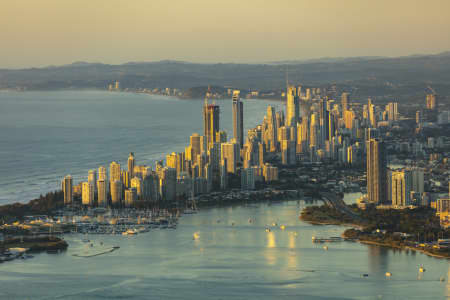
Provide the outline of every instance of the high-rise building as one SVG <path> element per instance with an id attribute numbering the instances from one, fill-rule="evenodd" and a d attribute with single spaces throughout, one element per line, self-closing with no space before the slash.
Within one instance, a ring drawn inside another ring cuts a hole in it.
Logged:
<path id="1" fill-rule="evenodd" d="M 97 172 L 94 168 L 93 170 L 89 170 L 88 175 L 88 183 L 93 186 L 95 191 L 96 191 L 97 174 Z"/>
<path id="2" fill-rule="evenodd" d="M 167 201 L 174 201 L 176 198 L 176 188 L 177 178 L 176 169 L 167 167 L 164 167 L 160 172 L 159 176 L 160 180 L 160 193 L 163 199 Z"/>
<path id="3" fill-rule="evenodd" d="M 289 86 L 287 90 L 286 111 L 286 125 L 291 127 L 296 125 L 299 120 L 299 97 L 298 97 L 296 92 L 296 88 L 292 86 Z"/>
<path id="4" fill-rule="evenodd" d="M 238 143 L 240 148 L 242 148 L 244 144 L 244 136 L 243 131 L 244 133 L 243 126 L 244 128 L 243 119 L 243 104 L 241 100 L 240 102 L 240 92 L 239 90 L 235 90 L 233 91 L 232 102 L 233 126 L 233 134 L 234 138 L 237 142 Z"/>
<path id="5" fill-rule="evenodd" d="M 387 188 L 386 184 L 387 170 L 387 163 L 386 152 L 384 142 L 378 139 L 371 139 L 366 142 L 367 160 L 367 184 L 368 198 L 370 202 L 377 204 L 387 204 Z"/>
<path id="6" fill-rule="evenodd" d="M 344 119 L 345 127 L 348 129 L 352 129 L 353 127 L 353 121 L 355 118 L 355 114 L 353 110 L 345 110 L 344 113 Z"/>
<path id="7" fill-rule="evenodd" d="M 222 143 L 221 146 L 221 161 L 226 160 L 227 170 L 228 173 L 232 173 L 234 174 L 236 173 L 237 163 L 239 160 L 239 150 L 238 145 L 233 139 L 231 142 L 227 143 Z"/>
<path id="8" fill-rule="evenodd" d="M 241 174 L 241 189 L 244 190 L 253 190 L 255 187 L 255 169 L 253 168 L 245 168 L 247 169 L 242 169 Z"/>
<path id="9" fill-rule="evenodd" d="M 437 107 L 437 98 L 436 94 L 427 94 L 426 97 L 426 105 L 427 109 L 431 110 L 435 110 Z"/>
<path id="10" fill-rule="evenodd" d="M 127 165 L 129 174 L 129 178 L 131 178 L 135 177 L 134 171 L 135 161 L 134 154 L 135 153 L 131 152 L 128 158 Z"/>
<path id="11" fill-rule="evenodd" d="M 62 187 L 64 194 L 64 204 L 67 205 L 71 205 L 73 201 L 73 181 L 71 176 L 70 175 L 66 175 L 68 176 L 65 176 L 62 182 Z"/>
<path id="12" fill-rule="evenodd" d="M 411 172 L 407 170 L 403 170 L 399 171 L 393 171 L 391 176 L 391 180 L 392 188 L 391 186 L 392 198 L 392 205 L 397 206 L 406 206 L 411 204 L 410 196 L 412 189 L 412 179 Z"/>
<path id="13" fill-rule="evenodd" d="M 135 188 L 130 188 L 125 190 L 125 207 L 132 207 L 134 206 L 137 199 L 137 193 Z"/>
<path id="14" fill-rule="evenodd" d="M 122 198 L 122 182 L 118 180 L 114 180 L 116 181 L 111 181 L 111 188 L 110 186 L 111 192 L 111 204 L 115 207 L 119 207 L 121 206 Z"/>
<path id="15" fill-rule="evenodd" d="M 135 177 L 131 179 L 131 188 L 135 189 L 136 193 L 138 199 L 142 199 L 144 191 L 144 188 L 142 179 L 138 177 Z"/>
<path id="16" fill-rule="evenodd" d="M 276 117 L 275 108 L 272 106 L 268 106 L 267 111 L 266 120 L 265 118 L 266 126 L 266 130 L 264 134 L 264 139 L 266 146 L 267 144 L 267 149 L 270 153 L 276 151 L 277 147 L 277 131 L 278 129 L 276 121 Z"/>
<path id="17" fill-rule="evenodd" d="M 83 182 L 82 185 L 82 205 L 92 207 L 94 204 L 94 185 L 90 184 L 90 182 Z"/>
<path id="18" fill-rule="evenodd" d="M 342 112 L 344 112 L 348 110 L 348 106 L 350 99 L 349 93 L 345 92 L 344 91 L 341 95 L 341 100 Z"/>
<path id="19" fill-rule="evenodd" d="M 98 206 L 101 207 L 107 207 L 107 181 L 104 179 L 99 179 L 97 182 L 97 188 L 98 200 L 97 198 Z"/>
<path id="20" fill-rule="evenodd" d="M 396 102 L 391 102 L 386 105 L 386 109 L 388 116 L 388 120 L 391 121 L 397 121 L 398 119 L 398 103 Z"/>
<path id="21" fill-rule="evenodd" d="M 116 162 L 112 162 L 110 165 L 110 181 L 112 182 L 117 181 L 121 181 L 121 168 L 120 164 Z"/>
<path id="22" fill-rule="evenodd" d="M 100 166 L 98 169 L 98 180 L 102 180 L 107 181 L 108 177 L 107 176 L 107 171 L 105 167 L 104 166 Z"/>
<path id="23" fill-rule="evenodd" d="M 197 133 L 195 133 L 190 136 L 190 146 L 186 148 L 185 155 L 185 159 L 191 161 L 195 161 L 198 155 L 206 152 L 206 138 L 203 136 L 201 136 Z"/>
<path id="24" fill-rule="evenodd" d="M 220 129 L 220 106 L 213 104 L 209 104 L 207 98 L 205 98 L 205 102 L 203 108 L 204 131 L 204 134 L 207 140 L 207 146 L 209 147 L 210 144 L 216 142 L 216 134 Z"/>

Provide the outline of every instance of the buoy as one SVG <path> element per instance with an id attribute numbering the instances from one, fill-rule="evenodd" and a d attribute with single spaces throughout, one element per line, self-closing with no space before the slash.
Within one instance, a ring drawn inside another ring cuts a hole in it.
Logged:
<path id="1" fill-rule="evenodd" d="M 280 228 L 281 230 L 285 230 L 286 226 L 285 228 L 285 225 L 281 225 Z"/>
<path id="2" fill-rule="evenodd" d="M 266 228 L 265 231 L 267 232 L 271 232 L 270 228 Z"/>
<path id="3" fill-rule="evenodd" d="M 323 248 L 324 250 L 328 250 L 328 246 L 324 246 Z"/>
<path id="4" fill-rule="evenodd" d="M 385 273 L 386 277 L 391 277 L 392 275 L 392 273 L 391 272 L 387 272 Z"/>

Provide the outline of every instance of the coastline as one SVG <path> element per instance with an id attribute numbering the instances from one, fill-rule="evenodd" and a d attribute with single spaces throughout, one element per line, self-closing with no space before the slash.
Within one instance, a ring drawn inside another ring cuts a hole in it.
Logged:
<path id="1" fill-rule="evenodd" d="M 437 258 L 446 259 L 450 259 L 450 255 L 448 256 L 436 254 L 420 248 L 416 248 L 411 246 L 402 246 L 386 243 L 374 241 L 357 239 L 352 239 L 345 236 L 345 231 L 340 235 L 347 241 L 353 241 L 358 242 L 362 244 L 377 246 L 389 248 L 393 249 L 406 250 L 410 250 L 422 253 L 429 256 Z M 351 227 L 357 229 L 362 229 L 362 226 L 357 224 L 347 223 L 335 222 L 315 221 L 311 221 L 300 219 L 304 221 L 313 225 L 335 225 L 347 227 Z"/>

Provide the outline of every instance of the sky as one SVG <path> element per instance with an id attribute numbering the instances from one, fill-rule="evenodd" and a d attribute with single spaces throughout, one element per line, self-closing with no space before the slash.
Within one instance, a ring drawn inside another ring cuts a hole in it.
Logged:
<path id="1" fill-rule="evenodd" d="M 119 64 L 131 61 L 179 60 L 204 63 L 221 62 L 252 63 L 288 60 L 299 60 L 326 57 L 382 56 L 401 56 L 415 54 L 432 54 L 450 50 L 450 0 L 281 0 L 208 0 L 0 0 L 0 68 L 22 68 L 69 64 L 76 61 L 99 62 L 111 64 Z"/>

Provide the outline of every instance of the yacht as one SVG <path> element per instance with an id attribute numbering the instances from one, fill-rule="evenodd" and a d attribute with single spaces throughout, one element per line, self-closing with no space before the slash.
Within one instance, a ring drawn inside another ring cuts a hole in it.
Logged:
<path id="1" fill-rule="evenodd" d="M 128 230 L 123 232 L 122 235 L 136 235 L 137 233 L 138 232 L 134 229 L 128 229 Z"/>

